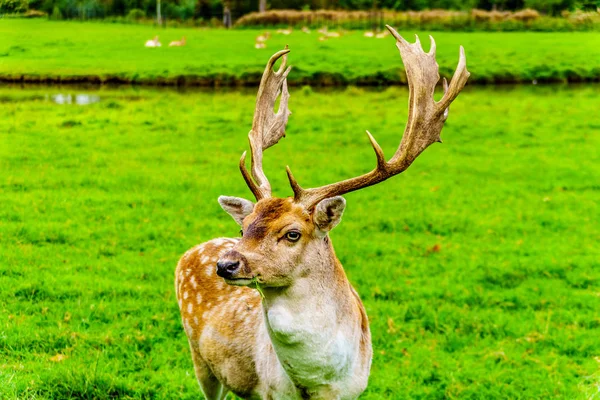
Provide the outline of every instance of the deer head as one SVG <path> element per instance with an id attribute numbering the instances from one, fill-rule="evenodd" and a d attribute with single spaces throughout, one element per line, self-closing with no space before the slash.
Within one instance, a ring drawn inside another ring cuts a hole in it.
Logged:
<path id="1" fill-rule="evenodd" d="M 285 136 L 285 128 L 290 112 L 288 108 L 289 95 L 286 80 L 291 68 L 286 68 L 288 47 L 273 55 L 267 64 L 259 87 L 252 128 L 249 134 L 251 153 L 251 174 L 245 167 L 246 152 L 241 156 L 240 169 L 243 177 L 256 199 L 256 203 L 244 199 L 224 196 L 219 198 L 220 204 L 242 228 L 242 238 L 232 250 L 223 255 L 217 264 L 217 273 L 232 285 L 247 285 L 255 281 L 265 287 L 289 286 L 297 277 L 306 275 L 325 258 L 335 257 L 328 238 L 328 232 L 340 222 L 346 203 L 341 195 L 379 183 L 406 170 L 419 155 L 434 142 L 441 142 L 440 133 L 448 116 L 449 106 L 465 85 L 469 76 L 464 49 L 460 47 L 459 62 L 450 84 L 443 80 L 444 96 L 437 103 L 433 97 L 435 87 L 440 78 L 435 58 L 436 44 L 431 36 L 431 51 L 424 53 L 418 38 L 414 44 L 409 43 L 392 28 L 386 27 L 394 37 L 406 69 L 409 88 L 409 112 L 404 134 L 394 155 L 387 161 L 381 148 L 368 130 L 367 135 L 376 155 L 376 167 L 366 174 L 317 188 L 305 189 L 298 184 L 288 166 L 287 173 L 294 196 L 289 198 L 275 198 L 271 196 L 271 187 L 262 167 L 263 152 Z M 281 95 L 278 113 L 273 113 L 275 101 Z M 282 61 L 279 70 L 273 71 L 274 63 L 281 57 Z"/>

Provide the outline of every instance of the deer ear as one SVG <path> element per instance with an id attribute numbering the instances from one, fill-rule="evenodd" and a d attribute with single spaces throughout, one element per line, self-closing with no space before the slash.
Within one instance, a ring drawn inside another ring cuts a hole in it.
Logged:
<path id="1" fill-rule="evenodd" d="M 225 196 L 219 196 L 218 201 L 221 206 L 228 214 L 232 216 L 235 221 L 241 226 L 245 217 L 252 213 L 254 207 L 254 203 L 248 200 L 241 198 Z"/>
<path id="2" fill-rule="evenodd" d="M 340 196 L 330 198 L 326 199 L 317 204 L 313 216 L 313 220 L 318 229 L 324 233 L 326 233 L 333 229 L 340 221 L 346 205 L 346 202 L 344 198 Z"/>

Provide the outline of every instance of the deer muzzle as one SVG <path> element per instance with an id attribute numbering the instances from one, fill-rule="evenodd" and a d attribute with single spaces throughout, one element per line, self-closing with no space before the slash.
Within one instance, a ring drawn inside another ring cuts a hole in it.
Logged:
<path id="1" fill-rule="evenodd" d="M 246 258 L 240 253 L 234 250 L 231 250 L 223 255 L 217 262 L 217 275 L 225 279 L 229 283 L 234 283 L 243 284 L 243 281 L 248 281 L 252 279 L 248 266 Z M 234 282 L 239 281 L 241 282 Z"/>

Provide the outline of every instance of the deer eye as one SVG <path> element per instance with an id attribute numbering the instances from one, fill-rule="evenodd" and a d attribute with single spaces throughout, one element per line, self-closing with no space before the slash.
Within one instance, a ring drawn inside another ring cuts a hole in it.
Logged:
<path id="1" fill-rule="evenodd" d="M 292 242 L 296 242 L 299 240 L 301 236 L 300 232 L 296 231 L 290 231 L 285 234 L 285 237 L 288 241 Z"/>
<path id="2" fill-rule="evenodd" d="M 240 236 L 243 236 L 243 231 L 241 228 L 239 232 Z"/>

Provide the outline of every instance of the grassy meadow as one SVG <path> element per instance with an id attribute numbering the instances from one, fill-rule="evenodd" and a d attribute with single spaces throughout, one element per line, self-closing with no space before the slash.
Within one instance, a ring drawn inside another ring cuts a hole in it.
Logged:
<path id="1" fill-rule="evenodd" d="M 348 205 L 342 223 L 331 233 L 336 251 L 365 304 L 371 323 L 375 353 L 369 388 L 361 398 L 368 399 L 551 399 L 585 399 L 598 394 L 600 379 L 600 152 L 599 87 L 508 87 L 468 87 L 453 104 L 442 136 L 445 143 L 432 146 L 402 175 L 377 186 L 347 195 Z M 237 226 L 215 201 L 222 194 L 251 197 L 236 167 L 240 155 L 245 148 L 255 100 L 254 90 L 229 92 L 104 89 L 94 92 L 101 100 L 90 105 L 54 104 L 53 94 L 79 92 L 72 88 L 1 88 L 0 94 L 0 399 L 196 399 L 200 397 L 174 295 L 173 274 L 179 255 L 196 244 L 214 237 L 238 235 Z M 305 87 L 292 89 L 287 137 L 266 153 L 265 167 L 278 196 L 291 195 L 283 167 L 289 163 L 302 186 L 313 186 L 362 173 L 373 167 L 375 160 L 363 130 L 369 129 L 390 156 L 400 139 L 406 118 L 407 91 L 403 88 L 372 91 L 351 88 L 323 93 Z"/>
<path id="2" fill-rule="evenodd" d="M 265 49 L 254 49 L 254 39 L 265 30 L 161 29 L 152 26 L 81 22 L 56 22 L 44 20 L 6 19 L 0 21 L 0 81 L 131 82 L 158 85 L 256 85 L 264 68 L 265 59 L 288 43 L 292 51 L 291 62 L 295 68 L 289 79 L 292 85 L 312 84 L 329 85 L 352 84 L 361 85 L 402 84 L 405 80 L 399 56 L 391 36 L 384 39 L 365 38 L 362 31 L 351 31 L 340 38 L 320 42 L 316 31 L 308 35 L 296 29 L 290 36 L 277 35 L 274 29 Z M 600 81 L 600 32 L 574 32 L 552 33 L 517 32 L 509 33 L 487 32 L 451 32 L 401 31 L 410 41 L 417 32 L 428 49 L 427 33 L 433 34 L 437 42 L 437 57 L 442 75 L 450 77 L 457 63 L 459 44 L 465 46 L 472 83 L 543 82 L 552 81 L 563 82 Z M 151 49 L 144 48 L 144 42 L 158 34 L 164 47 Z M 168 42 L 187 36 L 187 46 L 179 48 L 167 48 Z"/>

